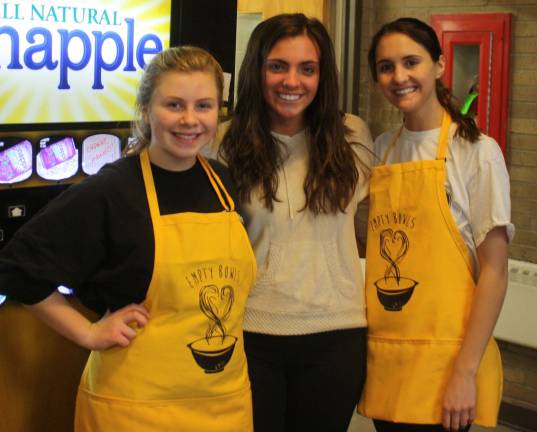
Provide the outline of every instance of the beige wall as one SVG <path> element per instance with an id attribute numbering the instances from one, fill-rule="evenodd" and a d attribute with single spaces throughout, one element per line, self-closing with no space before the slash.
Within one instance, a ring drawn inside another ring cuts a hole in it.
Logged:
<path id="1" fill-rule="evenodd" d="M 516 235 L 513 243 L 510 247 L 510 258 L 537 263 L 537 0 L 516 1 L 510 0 L 406 0 L 402 8 L 400 0 L 364 0 L 362 37 L 360 113 L 369 123 L 374 136 L 400 123 L 400 115 L 376 91 L 370 80 L 366 55 L 371 37 L 381 24 L 402 16 L 413 16 L 428 22 L 431 14 L 452 13 L 488 13 L 499 12 L 512 14 L 511 56 L 511 68 L 507 152 L 508 166 L 511 178 L 512 206 L 512 219 L 516 226 Z"/>
<path id="2" fill-rule="evenodd" d="M 237 8 L 239 13 L 256 12 L 263 12 L 263 19 L 282 13 L 292 13 L 301 12 L 308 16 L 315 17 L 321 20 L 323 19 L 323 10 L 324 0 L 238 0 Z"/>

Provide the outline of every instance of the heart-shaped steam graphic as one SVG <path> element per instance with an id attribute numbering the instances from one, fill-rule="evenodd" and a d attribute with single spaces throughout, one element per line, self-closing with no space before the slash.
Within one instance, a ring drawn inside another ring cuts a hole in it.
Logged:
<path id="1" fill-rule="evenodd" d="M 400 273 L 398 264 L 407 252 L 409 245 L 409 241 L 407 235 L 402 231 L 398 230 L 394 232 L 392 229 L 386 229 L 381 232 L 380 237 L 380 253 L 383 258 L 388 261 L 389 265 L 386 270 L 385 275 L 387 279 L 390 275 L 396 278 L 399 283 L 400 279 Z"/>
<path id="2" fill-rule="evenodd" d="M 206 333 L 207 341 L 211 337 L 218 333 L 219 333 L 223 340 L 227 332 L 223 323 L 228 318 L 231 311 L 234 300 L 234 291 L 232 287 L 228 285 L 219 288 L 215 285 L 208 285 L 201 288 L 199 295 L 199 302 L 200 308 L 205 315 L 210 319 L 211 323 Z"/>

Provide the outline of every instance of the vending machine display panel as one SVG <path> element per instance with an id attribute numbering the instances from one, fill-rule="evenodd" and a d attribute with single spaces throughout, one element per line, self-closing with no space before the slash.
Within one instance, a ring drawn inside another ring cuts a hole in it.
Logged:
<path id="1" fill-rule="evenodd" d="M 38 176 L 45 180 L 60 181 L 74 176 L 79 171 L 79 153 L 75 143 L 75 139 L 71 136 L 63 137 L 48 137 L 42 138 L 39 142 L 39 148 L 36 157 L 36 171 Z"/>
<path id="2" fill-rule="evenodd" d="M 113 162 L 121 157 L 121 141 L 119 137 L 115 135 L 102 133 L 89 136 L 84 139 L 82 143 L 82 169 L 85 174 L 92 175 L 98 172 L 103 165 Z"/>
<path id="3" fill-rule="evenodd" d="M 31 143 L 28 139 L 12 138 L 0 138 L 0 184 L 14 184 L 26 180 L 32 175 L 33 169 L 33 148 Z"/>

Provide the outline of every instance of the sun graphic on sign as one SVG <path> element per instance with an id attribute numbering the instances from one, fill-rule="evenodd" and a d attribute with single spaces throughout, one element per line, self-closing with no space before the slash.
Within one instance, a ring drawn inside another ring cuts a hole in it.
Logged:
<path id="1" fill-rule="evenodd" d="M 6 0 L 0 10 L 0 96 L 2 103 L 0 114 L 0 124 L 55 123 L 119 121 L 133 120 L 135 96 L 144 65 L 148 63 L 156 52 L 169 46 L 171 0 L 154 0 L 150 2 L 140 2 L 136 0 L 71 0 L 64 2 L 45 0 L 38 3 Z"/>

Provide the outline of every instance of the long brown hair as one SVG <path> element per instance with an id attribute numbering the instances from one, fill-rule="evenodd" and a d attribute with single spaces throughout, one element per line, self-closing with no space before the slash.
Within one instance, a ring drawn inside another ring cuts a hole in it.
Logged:
<path id="1" fill-rule="evenodd" d="M 400 33 L 407 36 L 426 49 L 435 63 L 439 60 L 442 53 L 441 47 L 435 32 L 429 25 L 415 18 L 404 17 L 388 23 L 382 26 L 373 37 L 368 54 L 369 67 L 373 79 L 376 83 L 378 80 L 376 68 L 376 51 L 378 44 L 384 35 L 395 33 Z M 443 85 L 441 79 L 436 79 L 436 94 L 439 102 L 450 115 L 452 119 L 457 125 L 456 135 L 475 143 L 480 135 L 480 131 L 472 117 L 465 116 L 461 114 L 459 105 L 454 99 L 450 90 Z"/>
<path id="2" fill-rule="evenodd" d="M 320 53 L 320 76 L 317 94 L 304 113 L 309 135 L 308 150 L 308 171 L 303 185 L 306 199 L 305 207 L 315 214 L 343 212 L 353 196 L 358 180 L 355 155 L 350 145 L 346 140 L 343 114 L 338 110 L 338 83 L 334 49 L 329 35 L 321 22 L 301 14 L 283 14 L 269 18 L 258 25 L 251 35 L 239 73 L 237 102 L 230 126 L 220 146 L 219 154 L 228 164 L 241 201 L 250 202 L 253 188 L 260 187 L 265 207 L 272 210 L 274 201 L 278 201 L 276 194 L 278 187 L 278 170 L 284 162 L 284 156 L 276 140 L 271 134 L 269 118 L 269 109 L 263 97 L 263 67 L 271 49 L 280 39 L 306 35 L 318 46 Z"/>

